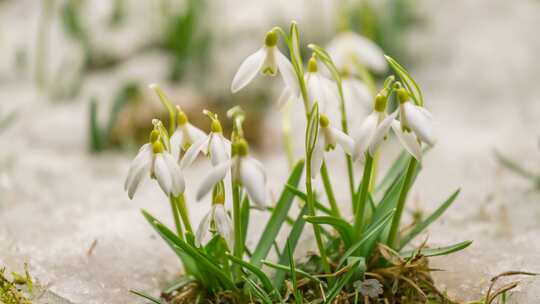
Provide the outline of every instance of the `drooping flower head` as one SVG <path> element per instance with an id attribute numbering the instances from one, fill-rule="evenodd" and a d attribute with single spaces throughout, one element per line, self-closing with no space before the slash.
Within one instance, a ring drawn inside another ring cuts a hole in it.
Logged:
<path id="1" fill-rule="evenodd" d="M 231 251 L 234 245 L 233 228 L 232 222 L 224 206 L 225 200 L 225 193 L 222 182 L 219 186 L 215 187 L 212 199 L 212 206 L 207 215 L 203 218 L 198 227 L 196 234 L 196 242 L 199 247 L 205 240 L 208 232 L 215 232 L 221 236 L 226 242 Z"/>
<path id="2" fill-rule="evenodd" d="M 337 104 L 338 97 L 336 89 L 336 84 L 331 80 L 324 76 L 319 69 L 316 57 L 312 56 L 308 62 L 307 69 L 305 76 L 305 82 L 309 97 L 308 105 L 311 109 L 316 100 L 319 104 L 321 113 L 326 113 L 331 105 Z"/>
<path id="3" fill-rule="evenodd" d="M 337 35 L 328 45 L 327 50 L 339 70 L 348 69 L 352 71 L 357 71 L 358 63 L 378 73 L 382 73 L 386 70 L 388 66 L 382 49 L 370 40 L 356 33 L 350 32 L 344 32 Z"/>
<path id="4" fill-rule="evenodd" d="M 383 91 L 377 95 L 375 99 L 373 112 L 369 114 L 360 127 L 355 139 L 355 144 L 353 156 L 353 160 L 360 160 L 362 163 L 365 159 L 365 154 L 369 153 L 370 156 L 374 156 L 378 148 L 386 137 L 392 122 L 397 115 L 397 111 L 390 115 L 386 115 L 387 93 L 383 88 Z"/>
<path id="5" fill-rule="evenodd" d="M 320 170 L 323 162 L 325 153 L 334 149 L 338 144 L 346 154 L 352 155 L 353 151 L 354 143 L 353 139 L 343 132 L 332 126 L 331 126 L 329 118 L 322 113 L 319 117 L 319 135 L 315 144 L 311 161 L 311 178 L 316 178 Z"/>
<path id="6" fill-rule="evenodd" d="M 167 195 L 177 196 L 184 191 L 185 187 L 184 179 L 180 168 L 177 163 L 177 161 L 166 148 L 169 146 L 167 142 L 169 138 L 162 132 L 166 132 L 163 127 L 160 121 L 156 120 L 154 122 L 155 129 L 151 132 L 149 143 L 144 144 L 140 149 L 130 166 L 124 186 L 125 191 L 127 191 L 130 199 L 132 199 L 141 182 L 146 175 L 156 179 L 163 192 Z"/>
<path id="7" fill-rule="evenodd" d="M 197 199 L 200 200 L 218 183 L 224 179 L 230 168 L 233 181 L 238 182 L 246 191 L 251 201 L 261 207 L 265 207 L 267 203 L 266 198 L 266 176 L 262 164 L 257 160 L 249 155 L 249 147 L 247 143 L 244 139 L 238 139 L 233 144 L 233 159 L 214 167 L 203 180 L 197 192 Z"/>
<path id="8" fill-rule="evenodd" d="M 406 89 L 398 85 L 396 91 L 397 96 L 400 104 L 399 109 L 399 121 L 396 120 L 392 122 L 392 128 L 405 149 L 419 161 L 421 161 L 421 141 L 431 146 L 435 144 L 435 138 L 433 133 L 432 118 L 431 113 L 421 106 L 415 105 L 410 101 L 410 97 Z"/>
<path id="9" fill-rule="evenodd" d="M 231 91 L 235 93 L 240 90 L 251 82 L 259 72 L 264 75 L 274 76 L 279 72 L 281 75 L 286 87 L 291 93 L 297 96 L 299 91 L 294 69 L 290 62 L 280 51 L 277 46 L 279 39 L 278 33 L 273 29 L 266 34 L 263 46 L 257 51 L 248 57 L 243 61 L 233 79 L 231 87 Z"/>
<path id="10" fill-rule="evenodd" d="M 211 120 L 210 131 L 207 135 L 201 137 L 189 147 L 181 161 L 181 167 L 184 168 L 192 164 L 197 156 L 201 152 L 209 157 L 213 166 L 217 166 L 222 163 L 227 162 L 230 158 L 230 141 L 223 136 L 223 129 L 217 115 L 205 109 L 203 113 L 207 115 Z"/>
<path id="11" fill-rule="evenodd" d="M 181 151 L 185 151 L 192 145 L 200 140 L 206 136 L 204 132 L 190 123 L 187 116 L 185 112 L 184 113 L 178 105 L 177 107 L 177 127 L 170 139 L 171 153 L 174 158 L 178 161 L 180 158 Z"/>

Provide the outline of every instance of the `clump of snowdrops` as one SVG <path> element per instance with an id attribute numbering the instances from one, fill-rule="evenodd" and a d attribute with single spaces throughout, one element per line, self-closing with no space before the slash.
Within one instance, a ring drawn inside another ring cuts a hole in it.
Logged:
<path id="1" fill-rule="evenodd" d="M 430 215 L 403 228 L 402 220 L 409 192 L 421 168 L 422 153 L 435 143 L 432 127 L 432 116 L 426 108 L 421 90 L 406 70 L 390 57 L 385 58 L 396 75 L 388 77 L 372 101 L 371 112 L 358 129 L 349 129 L 349 118 L 356 113 L 347 113 L 343 73 L 323 47 L 311 44 L 312 57 L 305 62 L 300 53 L 300 38 L 297 24 L 293 22 L 288 33 L 277 27 L 267 33 L 261 48 L 242 62 L 230 88 L 233 93 L 245 87 L 259 74 L 273 76 L 279 74 L 284 84 L 281 103 L 299 102 L 304 106 L 306 122 L 304 144 L 306 153 L 298 160 L 291 149 L 287 149 L 288 159 L 296 161 L 277 201 L 271 201 L 267 189 L 264 165 L 251 156 L 249 145 L 243 135 L 243 121 L 246 114 L 238 107 L 231 109 L 227 116 L 234 121 L 232 134 L 224 134 L 219 116 L 209 111 L 203 111 L 209 120 L 210 132 L 206 133 L 192 125 L 180 106 L 174 106 L 157 85 L 151 85 L 169 112 L 169 125 L 155 119 L 148 143 L 141 147 L 130 168 L 124 187 L 131 199 L 146 176 L 156 181 L 169 200 L 175 225 L 172 230 L 145 210 L 144 216 L 156 231 L 179 257 L 183 266 L 183 276 L 163 293 L 164 300 L 175 303 L 412 303 L 433 301 L 438 304 L 449 300 L 432 283 L 427 257 L 444 255 L 466 248 L 471 242 L 467 241 L 440 248 L 414 247 L 409 244 L 451 205 L 459 191 L 455 191 Z M 392 132 L 405 149 L 382 177 L 376 180 L 381 149 L 386 141 L 391 139 Z M 264 225 L 263 231 L 253 249 L 246 246 L 251 214 L 255 209 L 270 212 L 270 219 Z M 206 156 L 213 165 L 199 185 L 190 184 L 183 174 L 199 154 Z M 197 199 L 212 206 L 195 231 L 186 207 L 194 207 L 184 194 L 186 187 L 194 190 Z M 349 190 L 348 201 L 337 202 L 329 175 L 342 171 L 347 172 Z M 300 235 L 312 229 L 316 251 L 301 262 L 294 259 Z M 326 153 L 338 147 L 343 151 L 347 168 L 335 168 L 326 165 Z M 390 112 L 386 104 L 393 95 L 399 102 L 397 110 Z M 352 216 L 345 215 L 339 208 L 347 203 L 351 204 Z M 339 122 L 331 121 L 331 108 L 338 108 Z M 280 41 L 287 48 L 289 59 L 278 48 Z M 156 303 L 162 303 L 160 299 L 136 292 Z M 316 189 L 315 179 L 323 180 L 323 189 Z M 281 243 L 276 239 L 281 230 L 285 237 Z M 274 249 L 277 259 L 269 260 L 269 254 Z M 292 205 L 299 205 L 299 213 L 292 212 Z M 315 193 L 326 193 L 326 201 Z"/>

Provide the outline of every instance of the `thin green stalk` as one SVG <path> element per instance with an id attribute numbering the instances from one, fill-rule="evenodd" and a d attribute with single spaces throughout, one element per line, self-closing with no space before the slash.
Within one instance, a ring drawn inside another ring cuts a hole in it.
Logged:
<path id="1" fill-rule="evenodd" d="M 311 169 L 311 154 L 306 159 L 306 188 L 307 198 L 308 212 L 310 216 L 315 216 L 314 195 L 312 188 Z M 325 273 L 331 273 L 331 269 L 327 258 L 323 242 L 319 225 L 313 223 L 313 228 L 316 241 L 319 253 L 321 257 L 321 262 Z"/>
<path id="2" fill-rule="evenodd" d="M 189 218 L 189 214 L 186 206 L 185 197 L 183 193 L 181 193 L 177 199 L 176 202 L 177 206 L 176 206 L 178 210 L 185 228 L 187 233 L 188 232 L 193 235 L 193 231 L 191 223 Z"/>
<path id="3" fill-rule="evenodd" d="M 240 187 L 238 183 L 232 180 L 233 205 L 234 244 L 233 255 L 241 260 L 243 256 L 244 247 L 242 227 L 241 218 L 241 208 Z M 240 269 L 237 265 L 233 265 L 234 269 L 235 269 L 234 273 L 240 275 Z"/>
<path id="4" fill-rule="evenodd" d="M 321 174 L 324 186 L 331 209 L 334 216 L 341 218 L 341 214 L 334 195 L 332 185 L 329 176 L 326 164 L 327 163 L 323 161 L 323 163 L 321 167 Z"/>
<path id="5" fill-rule="evenodd" d="M 399 248 L 399 229 L 401 217 L 403 212 L 407 196 L 410 189 L 416 168 L 417 164 L 417 160 L 415 158 L 411 158 L 406 174 L 404 182 L 398 200 L 395 213 L 392 221 L 388 240 L 387 244 L 392 248 Z"/>
<path id="6" fill-rule="evenodd" d="M 171 209 L 173 216 L 176 230 L 179 238 L 183 240 L 184 240 L 183 230 L 180 221 L 179 214 L 177 206 L 176 202 L 175 204 L 176 199 L 171 195 L 169 198 L 171 207 Z"/>
<path id="7" fill-rule="evenodd" d="M 368 190 L 371 193 L 375 188 L 378 172 L 380 156 L 380 149 L 378 149 L 375 154 L 373 161 L 371 176 L 370 180 L 370 184 Z"/>
<path id="8" fill-rule="evenodd" d="M 361 231 L 363 227 L 363 222 L 366 203 L 369 190 L 369 186 L 372 175 L 373 159 L 369 153 L 366 153 L 366 158 L 364 167 L 363 178 L 362 178 L 360 191 L 357 195 L 355 216 L 354 227 L 354 233 L 357 239 L 361 235 Z"/>

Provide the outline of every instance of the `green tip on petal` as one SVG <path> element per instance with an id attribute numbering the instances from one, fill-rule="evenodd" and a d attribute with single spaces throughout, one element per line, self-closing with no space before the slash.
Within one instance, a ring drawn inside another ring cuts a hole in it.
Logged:
<path id="1" fill-rule="evenodd" d="M 278 35 L 277 35 L 276 31 L 272 30 L 268 32 L 265 37 L 265 45 L 268 47 L 272 47 L 276 46 L 279 39 Z"/>

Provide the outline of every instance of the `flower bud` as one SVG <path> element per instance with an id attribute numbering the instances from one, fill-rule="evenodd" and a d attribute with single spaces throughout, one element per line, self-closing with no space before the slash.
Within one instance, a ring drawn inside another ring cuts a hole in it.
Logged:
<path id="1" fill-rule="evenodd" d="M 163 144 L 159 141 L 155 141 L 152 145 L 153 153 L 155 154 L 162 153 L 164 150 Z"/>
<path id="2" fill-rule="evenodd" d="M 320 126 L 323 128 L 325 128 L 329 126 L 330 124 L 330 122 L 327 116 L 325 115 L 320 115 L 319 120 Z"/>
<path id="3" fill-rule="evenodd" d="M 265 45 L 268 47 L 272 47 L 276 46 L 279 38 L 277 34 L 274 30 L 272 30 L 268 32 L 265 37 Z"/>
<path id="4" fill-rule="evenodd" d="M 314 56 L 313 56 L 309 59 L 308 64 L 308 72 L 312 73 L 316 73 L 318 71 L 318 67 L 317 62 Z"/>
<path id="5" fill-rule="evenodd" d="M 217 133 L 221 133 L 222 131 L 222 127 L 220 121 L 216 119 L 212 119 L 211 128 L 211 132 Z"/>
<path id="6" fill-rule="evenodd" d="M 378 93 L 375 98 L 375 102 L 374 107 L 375 111 L 376 111 L 381 113 L 385 111 L 387 102 L 387 97 L 382 93 Z"/>

